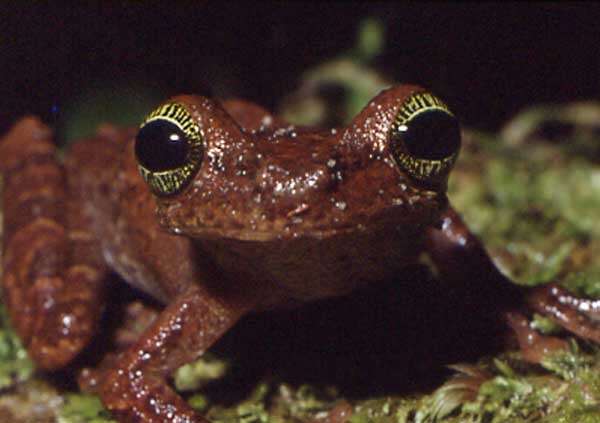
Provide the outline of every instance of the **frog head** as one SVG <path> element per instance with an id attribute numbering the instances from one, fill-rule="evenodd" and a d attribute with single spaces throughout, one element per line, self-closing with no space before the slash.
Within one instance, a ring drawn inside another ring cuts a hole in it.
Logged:
<path id="1" fill-rule="evenodd" d="M 136 138 L 135 150 L 140 172 L 156 198 L 159 221 L 168 231 L 196 238 L 223 238 L 261 241 L 309 236 L 321 238 L 352 231 L 364 231 L 376 227 L 414 228 L 434 224 L 446 202 L 446 181 L 460 150 L 460 130 L 457 119 L 439 98 L 419 87 L 404 85 L 382 91 L 344 128 L 316 130 L 280 123 L 267 113 L 257 115 L 258 106 L 248 105 L 248 111 L 256 122 L 249 126 L 243 107 L 237 106 L 235 112 L 228 113 L 227 105 L 204 97 L 184 95 L 171 98 L 149 114 L 142 124 Z"/>

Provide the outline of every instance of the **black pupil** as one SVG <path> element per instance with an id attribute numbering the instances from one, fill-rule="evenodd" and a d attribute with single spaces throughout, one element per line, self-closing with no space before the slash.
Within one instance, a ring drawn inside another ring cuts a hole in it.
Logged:
<path id="1" fill-rule="evenodd" d="M 155 172 L 176 169 L 186 164 L 188 159 L 189 147 L 185 133 L 176 125 L 168 121 L 158 119 L 148 123 L 141 128 L 136 137 L 135 148 L 135 153 L 140 164 L 147 169 Z"/>
<path id="2" fill-rule="evenodd" d="M 407 123 L 406 127 L 400 127 L 401 134 L 409 153 L 413 156 L 421 159 L 438 160 L 448 157 L 455 153 L 460 147 L 461 138 L 459 125 L 457 119 L 451 115 L 441 110 L 432 110 L 421 113 Z"/>

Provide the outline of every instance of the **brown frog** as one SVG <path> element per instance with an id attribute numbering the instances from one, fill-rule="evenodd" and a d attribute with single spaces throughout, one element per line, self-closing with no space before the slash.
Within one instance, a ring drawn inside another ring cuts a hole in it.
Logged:
<path id="1" fill-rule="evenodd" d="M 146 118 L 138 132 L 103 126 L 95 138 L 73 146 L 63 165 L 57 162 L 49 130 L 34 118 L 24 118 L 0 141 L 0 169 L 4 175 L 4 297 L 13 323 L 38 366 L 49 371 L 61 368 L 73 360 L 94 335 L 103 310 L 107 272 L 115 269 L 125 280 L 165 304 L 164 309 L 144 333 L 104 370 L 96 388 L 106 406 L 121 422 L 206 422 L 171 388 L 168 380 L 175 369 L 201 355 L 246 313 L 296 305 L 327 297 L 345 295 L 357 288 L 401 275 L 402 270 L 426 251 L 442 274 L 454 279 L 476 279 L 475 275 L 487 275 L 480 293 L 521 309 L 524 305 L 546 315 L 580 337 L 600 342 L 599 304 L 590 300 L 577 298 L 554 285 L 526 290 L 514 286 L 500 274 L 475 236 L 471 234 L 449 204 L 445 193 L 447 178 L 460 150 L 460 128 L 454 115 L 440 99 L 420 87 L 404 85 L 387 89 L 372 100 L 348 127 L 329 130 L 312 130 L 290 126 L 256 105 L 239 100 L 220 102 L 197 96 L 177 96 L 165 102 Z M 564 347 L 562 340 L 537 336 L 520 313 L 509 313 L 509 322 L 518 334 L 525 357 L 536 362 L 547 349 Z"/>

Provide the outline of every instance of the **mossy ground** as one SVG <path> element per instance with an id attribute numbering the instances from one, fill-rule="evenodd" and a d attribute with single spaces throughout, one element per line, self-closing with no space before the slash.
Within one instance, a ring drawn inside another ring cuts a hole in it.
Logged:
<path id="1" fill-rule="evenodd" d="M 583 423 L 600 421 L 600 349 L 587 343 L 573 340 L 570 352 L 548 357 L 540 367 L 524 364 L 517 351 L 487 343 L 485 324 L 479 332 L 471 327 L 476 316 L 461 316 L 460 299 L 451 296 L 451 290 L 425 266 L 415 266 L 397 280 L 351 298 L 311 305 L 301 310 L 249 317 L 213 349 L 211 357 L 179 370 L 175 384 L 194 406 L 218 422 L 275 422 L 332 421 L 371 422 L 508 422 Z M 450 180 L 449 197 L 471 227 L 482 238 L 502 270 L 523 285 L 557 280 L 576 292 L 600 298 L 600 224 L 596 216 L 600 208 L 600 165 L 597 154 L 600 138 L 592 120 L 579 119 L 598 109 L 589 103 L 574 115 L 571 108 L 538 108 L 515 117 L 498 136 L 465 130 L 463 151 Z M 0 421 L 111 422 L 97 398 L 72 391 L 73 385 L 36 372 L 4 318 L 0 338 Z M 320 83 L 341 83 L 347 100 L 344 115 L 350 115 L 386 82 L 363 63 L 379 47 L 377 35 L 362 35 L 371 45 L 330 62 L 308 74 L 302 90 L 288 102 L 283 114 L 289 117 L 322 107 L 325 101 L 314 96 Z M 553 332 L 556 328 L 540 317 L 535 322 L 541 330 Z M 332 118 L 307 114 L 299 118 L 306 123 Z"/>

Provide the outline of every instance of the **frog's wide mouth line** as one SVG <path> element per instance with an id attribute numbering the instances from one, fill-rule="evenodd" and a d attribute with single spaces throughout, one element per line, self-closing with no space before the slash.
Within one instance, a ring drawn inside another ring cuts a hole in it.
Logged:
<path id="1" fill-rule="evenodd" d="M 287 224 L 287 221 L 275 222 L 272 228 L 264 230 L 254 227 L 242 227 L 238 225 L 230 227 L 218 227 L 195 221 L 191 224 L 179 224 L 174 220 L 165 217 L 161 213 L 159 222 L 163 229 L 175 235 L 183 235 L 195 239 L 217 240 L 222 239 L 244 242 L 258 242 L 281 241 L 299 239 L 312 239 L 321 240 L 338 236 L 356 235 L 383 230 L 387 228 L 396 228 L 401 231 L 405 228 L 412 226 L 411 220 L 403 218 L 407 213 L 406 205 L 402 204 L 392 205 L 375 215 L 357 222 L 353 221 L 347 224 L 326 229 L 298 224 Z M 421 203 L 408 204 L 414 214 L 419 216 L 420 225 L 437 224 L 439 215 L 448 205 L 448 200 L 446 194 L 428 190 L 426 196 L 434 207 L 428 208 L 429 218 L 423 219 L 426 211 L 421 205 L 413 206 Z"/>
<path id="2" fill-rule="evenodd" d="M 282 241 L 306 238 L 320 240 L 336 236 L 346 235 L 356 232 L 364 232 L 365 228 L 361 225 L 352 225 L 354 226 L 343 227 L 327 230 L 296 230 L 291 229 L 282 231 L 278 230 L 264 231 L 248 229 L 221 229 L 208 226 L 200 227 L 195 227 L 188 230 L 179 227 L 172 229 L 167 227 L 167 230 L 173 234 L 178 235 L 184 234 L 191 238 L 199 240 L 224 240 L 237 241 L 251 243 L 262 243 L 272 241 Z"/>

